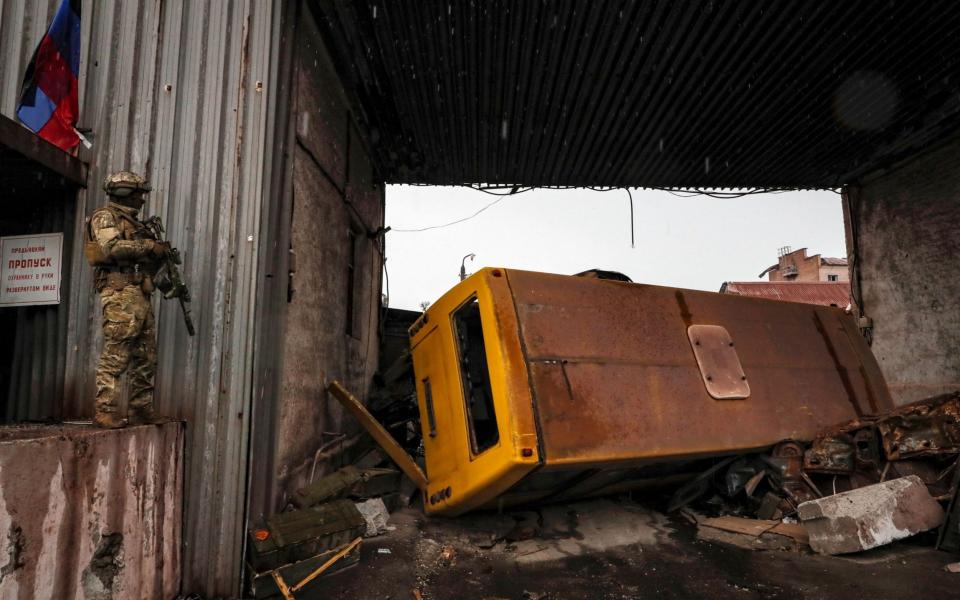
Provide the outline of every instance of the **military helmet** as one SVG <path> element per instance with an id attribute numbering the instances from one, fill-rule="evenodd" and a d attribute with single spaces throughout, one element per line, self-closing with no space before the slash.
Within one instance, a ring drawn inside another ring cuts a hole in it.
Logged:
<path id="1" fill-rule="evenodd" d="M 152 188 L 143 177 L 130 171 L 118 171 L 107 176 L 104 181 L 103 188 L 106 193 L 112 196 L 122 197 L 126 197 L 136 192 L 149 192 Z"/>

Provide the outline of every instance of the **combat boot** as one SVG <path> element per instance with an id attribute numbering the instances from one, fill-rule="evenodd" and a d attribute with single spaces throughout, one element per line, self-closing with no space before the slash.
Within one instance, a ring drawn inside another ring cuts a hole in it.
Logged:
<path id="1" fill-rule="evenodd" d="M 95 415 L 93 421 L 95 426 L 108 429 L 116 429 L 125 427 L 127 423 L 125 419 L 118 418 L 114 412 L 102 412 L 98 411 Z"/>

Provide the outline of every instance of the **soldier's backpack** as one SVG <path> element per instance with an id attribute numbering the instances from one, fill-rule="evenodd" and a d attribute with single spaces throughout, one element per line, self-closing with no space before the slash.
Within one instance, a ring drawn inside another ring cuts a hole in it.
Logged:
<path id="1" fill-rule="evenodd" d="M 107 266 L 111 265 L 112 261 L 104 254 L 99 244 L 96 240 L 92 230 L 91 217 L 85 218 L 85 228 L 84 251 L 85 256 L 89 264 L 94 267 Z"/>

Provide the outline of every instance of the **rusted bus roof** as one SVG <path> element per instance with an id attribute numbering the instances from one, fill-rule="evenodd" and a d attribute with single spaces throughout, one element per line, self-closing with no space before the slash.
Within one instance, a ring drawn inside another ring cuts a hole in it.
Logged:
<path id="1" fill-rule="evenodd" d="M 849 282 L 803 282 L 785 281 L 765 282 L 725 282 L 720 289 L 721 293 L 732 294 L 786 301 L 830 306 L 845 307 L 851 303 L 850 288 Z"/>
<path id="2" fill-rule="evenodd" d="M 360 114 L 383 177 L 387 182 L 440 184 L 495 183 L 549 186 L 834 187 L 956 130 L 960 120 L 959 79 L 950 75 L 960 66 L 960 4 L 951 1 L 905 2 L 766 2 L 645 0 L 610 2 L 557 1 L 545 2 L 402 0 L 398 2 L 309 0 Z"/>

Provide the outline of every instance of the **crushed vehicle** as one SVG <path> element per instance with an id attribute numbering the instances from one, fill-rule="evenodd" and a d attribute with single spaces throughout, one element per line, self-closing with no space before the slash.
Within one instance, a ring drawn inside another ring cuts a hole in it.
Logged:
<path id="1" fill-rule="evenodd" d="M 880 370 L 853 317 L 841 309 L 601 279 L 486 267 L 457 285 L 427 309 L 408 331 L 427 478 L 424 503 L 427 514 L 455 516 L 471 510 L 610 494 L 699 480 L 717 457 L 732 457 L 777 446 L 781 461 L 793 465 L 803 458 L 803 445 L 831 426 L 891 411 L 894 406 Z M 805 481 L 790 481 L 804 491 Z"/>
<path id="2" fill-rule="evenodd" d="M 358 421 L 377 445 L 357 448 L 351 463 L 310 483 L 291 496 L 289 509 L 256 523 L 249 531 L 251 591 L 259 598 L 280 593 L 289 598 L 313 581 L 358 564 L 362 539 L 389 532 L 388 513 L 408 504 L 418 489 L 428 515 L 457 516 L 473 510 L 498 509 L 639 491 L 655 492 L 675 511 L 697 525 L 699 538 L 747 547 L 838 554 L 857 552 L 938 529 L 936 545 L 950 551 L 960 546 L 960 470 L 960 392 L 895 407 L 878 366 L 853 317 L 840 308 L 638 284 L 605 271 L 588 271 L 575 277 L 487 267 L 458 284 L 421 314 L 404 311 L 404 325 L 366 405 L 336 380 L 327 389 Z"/>

